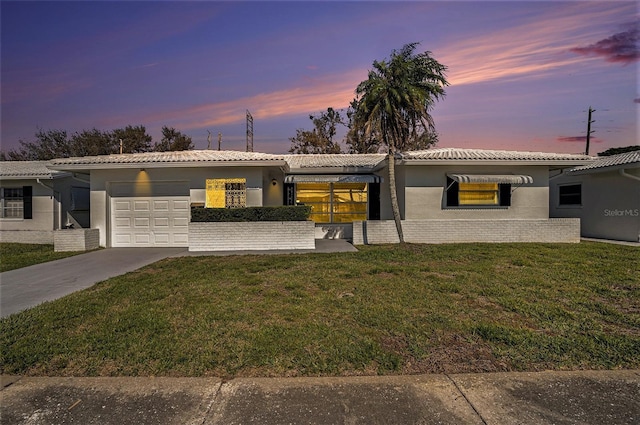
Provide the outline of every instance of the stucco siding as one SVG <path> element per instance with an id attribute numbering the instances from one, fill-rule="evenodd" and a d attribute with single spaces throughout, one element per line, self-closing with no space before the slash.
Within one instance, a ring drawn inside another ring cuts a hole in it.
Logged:
<path id="1" fill-rule="evenodd" d="M 405 216 L 406 220 L 423 219 L 548 219 L 549 213 L 548 168 L 538 166 L 516 167 L 498 166 L 490 167 L 484 166 L 478 167 L 464 166 L 417 166 L 405 167 L 406 172 L 405 205 Z M 533 177 L 533 184 L 517 186 L 512 185 L 511 205 L 507 207 L 467 208 L 447 207 L 445 194 L 447 175 L 452 173 L 469 174 L 523 174 Z"/>

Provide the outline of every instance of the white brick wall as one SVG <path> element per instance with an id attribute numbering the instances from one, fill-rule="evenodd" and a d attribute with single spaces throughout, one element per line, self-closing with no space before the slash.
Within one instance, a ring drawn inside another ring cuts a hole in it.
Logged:
<path id="1" fill-rule="evenodd" d="M 66 229 L 62 230 L 58 230 L 54 232 L 54 251 L 58 252 L 67 251 L 84 251 L 96 249 L 99 247 L 99 229 Z"/>
<path id="2" fill-rule="evenodd" d="M 311 221 L 291 221 L 287 222 L 189 222 L 189 251 L 224 251 L 247 250 L 282 250 L 315 249 L 315 224 Z"/>
<path id="3" fill-rule="evenodd" d="M 0 242 L 34 244 L 53 244 L 54 240 L 54 231 L 38 230 L 0 230 Z"/>
<path id="4" fill-rule="evenodd" d="M 405 241 L 409 243 L 442 243 L 473 242 L 523 242 L 578 243 L 580 239 L 580 220 L 573 218 L 556 218 L 552 219 L 525 219 L 491 220 L 406 220 L 402 222 Z M 398 243 L 398 238 L 393 220 L 354 222 L 353 239 L 353 244 L 373 244 Z"/>

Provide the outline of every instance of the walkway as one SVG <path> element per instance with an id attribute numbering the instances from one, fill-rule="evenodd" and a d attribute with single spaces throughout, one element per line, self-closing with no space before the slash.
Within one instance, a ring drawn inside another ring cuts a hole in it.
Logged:
<path id="1" fill-rule="evenodd" d="M 110 425 L 181 424 L 215 425 L 254 424 L 272 425 L 281 424 L 441 424 L 470 425 L 537 424 L 628 425 L 637 424 L 640 417 L 640 371 L 619 371 L 598 371 L 394 376 L 380 377 L 294 378 L 245 378 L 226 381 L 215 378 L 2 378 L 6 386 L 0 393 L 2 404 L 2 423 L 55 425 L 72 423 Z"/>

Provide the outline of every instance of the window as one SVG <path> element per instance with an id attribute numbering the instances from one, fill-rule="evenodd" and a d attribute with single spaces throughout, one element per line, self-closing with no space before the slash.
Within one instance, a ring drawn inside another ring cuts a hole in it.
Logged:
<path id="1" fill-rule="evenodd" d="M 581 195 L 581 184 L 574 184 L 568 185 L 559 186 L 559 206 L 566 206 L 570 205 L 575 206 L 579 206 L 582 204 Z"/>
<path id="2" fill-rule="evenodd" d="M 368 202 L 367 183 L 330 183 L 326 182 L 310 183 L 296 183 L 296 204 L 311 206 L 311 212 L 310 219 L 317 223 L 349 223 L 354 221 L 367 219 L 367 208 Z"/>
<path id="3" fill-rule="evenodd" d="M 246 207 L 246 178 L 235 178 L 231 179 L 206 179 L 206 199 L 205 208 L 242 208 Z"/>
<path id="4" fill-rule="evenodd" d="M 32 186 L 23 186 L 25 187 L 13 188 L 0 188 L 0 218 L 28 219 L 32 218 Z"/>
<path id="5" fill-rule="evenodd" d="M 510 206 L 511 202 L 511 184 L 490 182 L 491 183 L 473 183 L 457 182 L 447 176 L 446 201 L 446 207 L 480 207 L 503 206 Z"/>
<path id="6" fill-rule="evenodd" d="M 458 192 L 459 205 L 498 205 L 499 198 L 498 183 L 459 183 L 459 194 Z"/>
<path id="7" fill-rule="evenodd" d="M 73 186 L 75 187 L 71 187 L 71 202 L 69 210 L 72 211 L 90 211 L 90 192 L 89 188 L 83 187 L 77 187 Z"/>

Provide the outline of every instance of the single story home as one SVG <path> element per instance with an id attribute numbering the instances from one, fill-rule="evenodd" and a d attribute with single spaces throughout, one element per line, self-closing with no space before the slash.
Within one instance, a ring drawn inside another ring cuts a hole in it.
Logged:
<path id="1" fill-rule="evenodd" d="M 0 161 L 0 241 L 5 242 L 34 243 L 52 244 L 54 240 L 54 231 L 66 227 L 90 227 L 89 188 L 88 174 L 83 178 L 68 172 L 49 169 L 47 161 Z"/>
<path id="2" fill-rule="evenodd" d="M 611 156 L 601 157 L 589 164 L 568 169 L 550 176 L 550 217 L 575 217 L 580 218 L 582 236 L 596 238 L 636 242 L 640 242 L 640 150 Z"/>
<path id="3" fill-rule="evenodd" d="M 344 237 L 357 244 L 398 242 L 388 195 L 387 156 L 383 154 L 276 155 L 251 152 L 195 150 L 176 152 L 158 152 L 55 159 L 47 165 L 50 169 L 75 175 L 88 175 L 90 183 L 90 228 L 99 230 L 100 245 L 107 247 L 163 246 L 189 246 L 190 208 L 199 206 L 220 207 L 269 206 L 303 204 L 312 206 L 311 220 L 316 222 L 316 238 Z M 447 148 L 401 153 L 395 157 L 397 189 L 406 242 L 422 243 L 532 241 L 579 242 L 579 220 L 571 218 L 549 219 L 549 172 L 589 164 L 594 158 L 583 155 Z"/>

